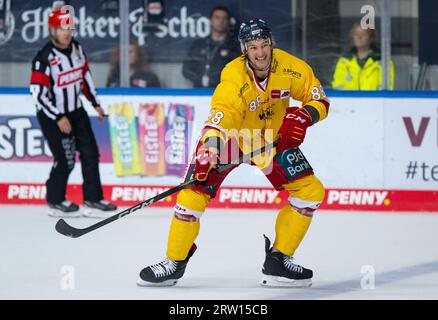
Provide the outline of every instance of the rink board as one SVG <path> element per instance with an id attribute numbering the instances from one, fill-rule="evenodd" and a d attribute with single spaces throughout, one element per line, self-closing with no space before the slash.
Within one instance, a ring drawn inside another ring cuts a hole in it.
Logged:
<path id="1" fill-rule="evenodd" d="M 341 210 L 418 211 L 438 212 L 438 132 L 437 93 L 387 92 L 328 92 L 331 102 L 329 118 L 308 130 L 306 140 L 301 148 L 327 190 L 322 209 Z M 36 118 L 33 100 L 26 89 L 5 89 L 0 89 L 0 203 L 29 204 L 43 204 L 45 192 L 44 185 L 52 164 L 51 155 L 43 138 Z M 109 121 L 99 122 L 89 104 L 85 102 L 100 149 L 100 171 L 106 197 L 123 206 L 133 205 L 182 182 L 182 169 L 175 170 L 170 174 L 169 167 L 159 170 L 160 174 L 149 174 L 145 171 L 136 173 L 116 174 L 114 162 L 114 144 L 111 140 Z M 162 104 L 168 125 L 159 130 L 168 130 L 169 125 L 168 114 L 172 104 L 193 108 L 193 121 L 188 121 L 185 130 L 185 157 L 192 152 L 203 123 L 208 116 L 212 90 L 184 90 L 162 89 L 136 90 L 132 89 L 99 89 L 102 107 L 108 111 L 110 106 L 116 104 L 129 104 L 134 106 L 134 121 L 138 119 L 140 106 L 147 104 Z M 213 200 L 211 205 L 217 207 L 246 208 L 277 208 L 287 203 L 287 193 L 274 191 L 266 178 L 258 171 L 248 166 L 241 166 L 227 177 L 217 199 Z M 70 177 L 68 199 L 81 202 L 81 173 L 79 160 Z M 143 128 L 139 128 L 138 133 L 144 135 L 130 143 L 142 143 L 146 138 Z M 174 197 L 155 205 L 170 206 L 174 204 Z M 290 105 L 300 105 L 293 100 Z"/>
<path id="2" fill-rule="evenodd" d="M 331 189 L 327 189 L 325 199 L 320 208 L 324 210 L 374 211 L 438 212 L 438 203 L 437 199 L 438 191 L 412 190 Z M 216 198 L 211 201 L 209 207 L 218 208 L 227 208 L 246 209 L 267 208 L 278 209 L 288 203 L 288 194 L 284 191 L 277 191 L 273 188 L 247 187 L 230 187 L 224 186 L 218 192 Z M 165 191 L 173 186 L 165 186 L 103 185 L 104 197 L 121 206 L 133 206 Z M 45 185 L 39 184 L 0 184 L 0 204 L 45 204 L 45 198 L 46 192 Z M 82 203 L 82 185 L 68 185 L 68 200 L 78 203 Z M 152 205 L 156 207 L 167 207 L 175 205 L 176 198 L 174 194 Z"/>

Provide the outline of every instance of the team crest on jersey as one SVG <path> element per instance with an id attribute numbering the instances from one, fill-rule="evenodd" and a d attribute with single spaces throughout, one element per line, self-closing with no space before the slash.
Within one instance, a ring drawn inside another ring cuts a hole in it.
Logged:
<path id="1" fill-rule="evenodd" d="M 262 111 L 259 115 L 259 119 L 262 120 L 270 120 L 275 115 L 274 110 L 270 107 L 267 109 Z"/>
<path id="2" fill-rule="evenodd" d="M 284 89 L 273 89 L 275 90 L 271 90 L 271 98 L 274 99 L 286 99 L 290 98 L 290 90 Z"/>
<path id="3" fill-rule="evenodd" d="M 61 63 L 61 58 L 57 56 L 55 56 L 49 59 L 49 61 L 51 66 L 55 66 Z"/>

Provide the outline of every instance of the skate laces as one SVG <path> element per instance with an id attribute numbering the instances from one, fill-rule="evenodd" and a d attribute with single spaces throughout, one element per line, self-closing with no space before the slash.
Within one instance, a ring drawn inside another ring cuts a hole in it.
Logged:
<path id="1" fill-rule="evenodd" d="M 173 273 L 176 269 L 177 264 L 176 261 L 170 260 L 166 258 L 165 260 L 157 264 L 153 265 L 150 267 L 151 269 L 154 273 L 156 277 L 160 277 L 169 275 Z"/>
<path id="2" fill-rule="evenodd" d="M 290 270 L 298 273 L 302 273 L 303 271 L 303 267 L 299 265 L 294 263 L 294 259 L 295 258 L 284 255 L 283 260 L 285 267 Z"/>

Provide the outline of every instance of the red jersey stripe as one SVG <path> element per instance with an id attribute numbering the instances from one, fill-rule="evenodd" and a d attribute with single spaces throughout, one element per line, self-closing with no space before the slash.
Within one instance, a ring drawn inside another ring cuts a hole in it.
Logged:
<path id="1" fill-rule="evenodd" d="M 31 75 L 31 81 L 30 79 L 31 84 L 40 84 L 48 88 L 50 84 L 50 81 L 49 76 L 48 76 L 42 72 L 38 71 L 33 71 Z"/>

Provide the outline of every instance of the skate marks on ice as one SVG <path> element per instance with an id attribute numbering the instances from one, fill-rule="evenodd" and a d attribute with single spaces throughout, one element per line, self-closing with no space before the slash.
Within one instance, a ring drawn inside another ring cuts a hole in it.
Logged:
<path id="1" fill-rule="evenodd" d="M 438 273 L 438 260 L 431 262 L 404 267 L 375 274 L 375 281 L 372 288 L 361 288 L 362 281 L 360 277 L 353 279 L 330 283 L 320 285 L 322 281 L 314 281 L 311 288 L 304 290 L 294 290 L 289 293 L 270 297 L 270 299 L 279 300 L 302 299 L 338 299 L 342 297 L 336 297 L 345 294 L 348 299 L 361 299 L 365 298 L 376 299 L 390 299 L 407 298 L 401 291 L 408 285 L 397 285 L 397 283 L 417 277 L 426 276 L 434 273 Z M 429 286 L 434 287 L 435 297 L 430 295 L 419 297 L 417 299 L 434 299 L 438 298 L 438 282 L 431 280 Z M 418 292 L 426 287 L 413 284 L 410 289 L 418 289 Z M 388 285 L 396 285 L 388 290 Z M 410 299 L 415 299 L 410 293 Z"/>
<path id="2" fill-rule="evenodd" d="M 0 235 L 0 251 L 3 255 L 0 270 L 0 298 L 7 299 L 176 299 L 288 299 L 397 299 L 438 298 L 438 257 L 435 248 L 438 238 L 438 215 L 415 215 L 321 212 L 313 223 L 298 253 L 297 260 L 314 269 L 313 287 L 303 289 L 293 288 L 288 289 L 266 288 L 259 285 L 264 254 L 262 234 L 274 228 L 276 210 L 239 210 L 234 211 L 211 209 L 205 217 L 199 239 L 200 248 L 177 286 L 169 289 L 151 288 L 138 288 L 135 283 L 141 268 L 162 258 L 166 246 L 168 226 L 173 211 L 160 208 L 151 208 L 127 217 L 122 221 L 107 226 L 89 236 L 78 239 L 72 239 L 61 236 L 54 229 L 55 219 L 47 217 L 45 206 L 0 206 L 0 212 L 5 228 Z M 361 268 L 364 264 L 375 266 L 375 289 L 366 290 L 361 287 Z M 67 275 L 60 266 L 74 266 L 75 274 L 75 290 L 64 290 L 60 287 Z M 83 218 L 74 221 L 75 226 L 87 227 L 91 220 Z M 28 268 L 28 261 L 32 261 L 32 268 Z"/>

